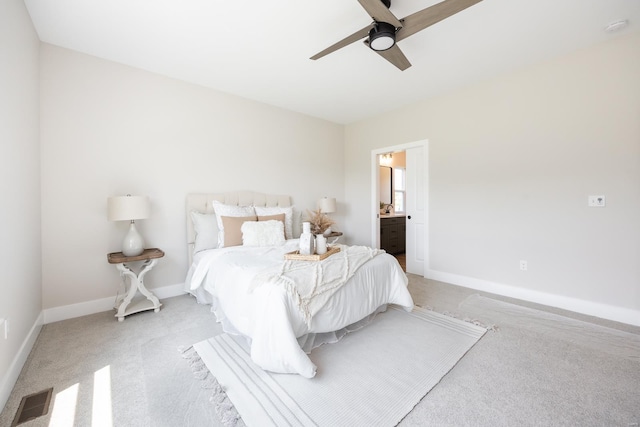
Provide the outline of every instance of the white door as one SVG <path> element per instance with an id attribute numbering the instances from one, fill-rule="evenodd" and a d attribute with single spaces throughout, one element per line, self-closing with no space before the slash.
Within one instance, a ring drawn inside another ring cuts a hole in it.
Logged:
<path id="1" fill-rule="evenodd" d="M 426 171 L 425 164 L 425 150 L 423 146 L 407 148 L 406 153 L 406 265 L 407 273 L 424 276 L 425 272 L 426 247 L 426 223 L 427 213 L 426 182 L 425 175 Z"/>

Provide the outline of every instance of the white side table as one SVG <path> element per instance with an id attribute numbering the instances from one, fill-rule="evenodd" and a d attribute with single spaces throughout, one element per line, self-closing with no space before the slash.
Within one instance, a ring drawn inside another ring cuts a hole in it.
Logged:
<path id="1" fill-rule="evenodd" d="M 119 272 L 125 291 L 125 295 L 118 295 L 114 308 L 117 310 L 116 316 L 121 323 L 125 316 L 147 310 L 153 309 L 156 313 L 160 311 L 161 304 L 156 296 L 147 289 L 144 284 L 144 276 L 154 267 L 158 260 L 164 256 L 164 252 L 156 247 L 149 249 L 145 249 L 141 255 L 128 257 L 119 252 L 111 253 L 107 254 L 108 262 L 115 265 Z M 141 269 L 136 273 L 127 263 L 142 261 Z M 138 290 L 147 298 L 136 301 L 132 301 Z M 127 290 L 127 277 L 129 284 Z"/>

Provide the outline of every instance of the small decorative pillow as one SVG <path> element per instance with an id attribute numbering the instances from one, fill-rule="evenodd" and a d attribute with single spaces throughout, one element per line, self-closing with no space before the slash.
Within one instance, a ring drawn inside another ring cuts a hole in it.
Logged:
<path id="1" fill-rule="evenodd" d="M 223 216 L 221 217 L 225 232 L 224 233 L 224 247 L 239 246 L 243 244 L 241 228 L 244 223 L 248 221 L 256 221 L 257 217 L 254 215 L 253 216 L 239 217 L 233 217 Z"/>
<path id="2" fill-rule="evenodd" d="M 274 220 L 281 221 L 283 224 L 283 236 L 284 234 L 285 215 L 286 214 L 282 213 L 281 214 L 271 215 L 262 216 L 258 216 L 258 221 L 265 221 Z M 286 240 L 286 235 L 285 238 Z"/>
<path id="3" fill-rule="evenodd" d="M 224 247 L 224 225 L 222 222 L 222 216 L 233 217 L 243 217 L 256 215 L 255 209 L 251 206 L 243 206 L 227 205 L 214 200 L 212 203 L 216 216 L 217 224 L 219 229 L 218 238 L 218 247 L 220 248 Z"/>
<path id="4" fill-rule="evenodd" d="M 285 222 L 284 220 L 285 231 L 284 231 L 286 239 L 293 239 L 293 207 L 264 207 L 256 206 L 255 211 L 256 215 L 260 216 L 264 216 L 275 215 L 285 213 Z"/>
<path id="5" fill-rule="evenodd" d="M 241 227 L 243 244 L 245 246 L 277 246 L 285 244 L 284 231 L 284 225 L 282 221 L 274 220 L 269 220 L 267 221 L 252 222 L 250 221 L 244 222 Z"/>
<path id="6" fill-rule="evenodd" d="M 216 238 L 216 234 L 217 228 L 215 215 L 211 214 L 206 214 L 194 211 L 190 212 L 194 227 L 195 235 L 194 253 L 204 250 L 216 248 L 218 244 Z"/>

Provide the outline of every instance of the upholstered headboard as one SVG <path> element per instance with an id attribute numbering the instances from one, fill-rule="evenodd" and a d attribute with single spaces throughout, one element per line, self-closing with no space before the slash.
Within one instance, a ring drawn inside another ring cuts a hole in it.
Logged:
<path id="1" fill-rule="evenodd" d="M 188 194 L 186 200 L 186 221 L 187 231 L 188 257 L 189 265 L 191 265 L 195 243 L 196 235 L 192 218 L 191 213 L 193 211 L 206 214 L 214 214 L 212 203 L 214 200 L 228 205 L 249 206 L 284 207 L 292 206 L 290 196 L 282 195 L 272 195 L 248 191 L 237 191 L 233 192 L 200 194 Z M 217 226 L 215 226 L 215 233 L 217 233 Z"/>

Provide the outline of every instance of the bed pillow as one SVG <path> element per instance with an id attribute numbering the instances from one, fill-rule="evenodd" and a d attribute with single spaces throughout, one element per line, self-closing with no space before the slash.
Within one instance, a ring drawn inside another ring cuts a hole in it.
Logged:
<path id="1" fill-rule="evenodd" d="M 299 238 L 302 232 L 302 211 L 297 210 L 295 207 L 292 207 L 293 216 L 292 223 L 293 232 L 292 233 L 292 238 Z"/>
<path id="2" fill-rule="evenodd" d="M 216 248 L 218 244 L 216 237 L 216 233 L 217 229 L 216 224 L 216 217 L 212 214 L 206 214 L 194 211 L 190 212 L 194 227 L 195 237 L 194 253 L 204 250 Z"/>
<path id="3" fill-rule="evenodd" d="M 279 246 L 285 244 L 284 227 L 284 222 L 277 220 L 270 220 L 266 221 L 251 222 L 249 221 L 243 223 L 241 227 L 243 246 Z"/>
<path id="4" fill-rule="evenodd" d="M 281 214 L 285 214 L 284 231 L 286 239 L 293 239 L 293 207 L 264 207 L 256 206 L 255 211 L 256 215 L 261 216 L 265 216 Z"/>
<path id="5" fill-rule="evenodd" d="M 228 205 L 214 200 L 212 203 L 216 216 L 217 224 L 219 229 L 218 238 L 218 247 L 220 248 L 224 247 L 224 225 L 222 222 L 222 216 L 231 217 L 243 217 L 256 215 L 255 209 L 251 206 L 244 206 Z"/>
<path id="6" fill-rule="evenodd" d="M 253 216 L 239 217 L 233 217 L 223 216 L 221 217 L 224 228 L 224 247 L 237 246 L 243 245 L 243 241 L 241 228 L 244 223 L 248 221 L 257 221 L 257 217 L 254 214 Z"/>

